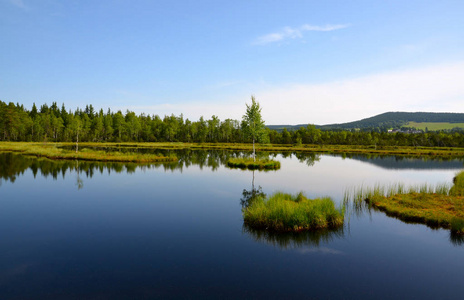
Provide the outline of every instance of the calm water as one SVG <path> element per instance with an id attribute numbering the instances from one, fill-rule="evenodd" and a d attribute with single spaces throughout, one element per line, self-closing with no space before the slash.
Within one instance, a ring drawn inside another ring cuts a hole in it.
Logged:
<path id="1" fill-rule="evenodd" d="M 283 164 L 279 171 L 257 172 L 228 169 L 223 164 L 227 158 L 238 153 L 219 151 L 183 151 L 178 153 L 181 163 L 152 166 L 43 161 L 10 154 L 0 154 L 0 299 L 99 299 L 208 298 L 399 299 L 461 299 L 464 292 L 464 245 L 450 237 L 449 231 L 431 229 L 423 225 L 407 224 L 374 211 L 351 216 L 344 230 L 279 236 L 243 227 L 240 201 L 244 190 L 251 190 L 253 183 L 267 194 L 278 190 L 293 193 L 304 191 L 309 197 L 330 196 L 339 203 L 346 188 L 403 182 L 411 184 L 451 182 L 455 173 L 463 168 L 463 160 L 445 161 L 356 156 L 348 157 L 322 155 L 280 154 L 275 156 Z"/>

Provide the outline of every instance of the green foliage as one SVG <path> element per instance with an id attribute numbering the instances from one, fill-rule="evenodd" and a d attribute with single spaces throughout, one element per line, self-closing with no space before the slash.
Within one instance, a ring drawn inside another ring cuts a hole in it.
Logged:
<path id="1" fill-rule="evenodd" d="M 261 113 L 261 109 L 259 103 L 255 101 L 255 97 L 253 96 L 251 97 L 252 103 L 251 105 L 246 104 L 247 109 L 245 114 L 242 119 L 242 129 L 245 135 L 251 139 L 253 143 L 253 156 L 255 156 L 255 151 L 254 146 L 255 142 L 263 143 L 268 141 L 266 128 L 262 119 Z"/>
<path id="2" fill-rule="evenodd" d="M 403 154 L 401 147 L 414 147 L 414 152 L 426 153 L 420 147 L 464 147 L 464 131 L 444 132 L 426 132 L 414 134 L 380 132 L 379 128 L 367 131 L 321 130 L 314 125 L 300 126 L 288 131 L 286 129 L 277 131 L 264 127 L 264 122 L 261 117 L 261 108 L 253 96 L 251 105 L 247 105 L 247 111 L 241 122 L 229 119 L 222 121 L 214 114 L 209 120 L 202 117 L 196 122 L 174 115 L 161 117 L 157 115 L 136 114 L 130 111 L 122 112 L 102 111 L 96 112 L 91 104 L 83 110 L 77 108 L 74 112 L 66 110 L 64 104 L 59 108 L 55 101 L 52 105 L 42 104 L 39 109 L 34 103 L 30 111 L 19 104 L 0 102 L 0 141 L 68 142 L 158 142 L 237 143 L 254 142 L 288 145 L 306 149 L 308 144 L 323 147 L 330 145 L 370 147 L 375 153 L 391 152 L 393 146 L 398 148 L 397 154 Z M 443 117 L 450 117 L 450 122 L 459 121 L 459 114 L 442 115 L 418 115 L 417 120 L 431 118 L 434 122 Z M 396 115 L 387 114 L 378 117 L 385 120 Z M 435 155 L 436 152 L 434 148 L 429 155 Z"/>
<path id="3" fill-rule="evenodd" d="M 301 193 L 294 195 L 278 192 L 268 197 L 259 197 L 252 202 L 249 206 L 243 209 L 243 215 L 245 224 L 253 228 L 261 228 L 276 231 L 292 231 L 311 230 L 329 228 L 335 228 L 343 226 L 344 218 L 344 208 L 336 208 L 334 202 L 329 198 L 308 199 Z"/>

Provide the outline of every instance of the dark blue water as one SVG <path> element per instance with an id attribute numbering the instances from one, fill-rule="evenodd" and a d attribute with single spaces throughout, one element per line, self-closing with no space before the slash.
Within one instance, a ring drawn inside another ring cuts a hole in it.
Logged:
<path id="1" fill-rule="evenodd" d="M 222 155 L 210 154 L 217 158 L 208 160 L 208 153 L 200 166 L 196 161 L 183 162 L 183 167 L 164 165 L 139 167 L 135 165 L 52 162 L 18 157 L 10 154 L 0 154 L 0 281 L 0 299 L 202 299 L 207 298 L 320 299 L 461 299 L 464 292 L 464 245 L 451 238 L 448 230 L 434 230 L 422 225 L 407 224 L 374 211 L 351 216 L 344 229 L 336 232 L 305 233 L 297 235 L 278 235 L 252 230 L 243 226 L 240 201 L 243 190 L 252 188 L 253 172 L 227 169 L 221 162 Z M 345 189 L 362 184 L 405 182 L 411 184 L 449 182 L 462 165 L 457 160 L 452 164 L 429 160 L 430 168 L 413 168 L 414 164 L 408 161 L 408 168 L 386 168 L 365 160 L 320 155 L 308 165 L 306 160 L 278 155 L 283 167 L 277 172 L 254 172 L 254 186 L 261 186 L 266 194 L 277 190 L 295 193 L 302 190 L 309 196 L 330 196 L 340 203 Z"/>

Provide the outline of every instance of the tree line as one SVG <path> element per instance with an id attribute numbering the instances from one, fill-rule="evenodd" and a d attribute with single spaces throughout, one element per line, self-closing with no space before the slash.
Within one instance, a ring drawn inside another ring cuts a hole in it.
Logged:
<path id="1" fill-rule="evenodd" d="M 249 127 L 245 119 L 240 121 L 231 119 L 221 120 L 215 115 L 208 119 L 201 117 L 196 121 L 185 119 L 182 114 L 178 116 L 173 115 L 161 117 L 157 115 L 137 114 L 129 110 L 124 113 L 119 110 L 114 112 L 109 109 L 105 112 L 101 109 L 97 112 L 92 105 L 86 105 L 85 109 L 67 110 L 63 103 L 60 108 L 55 101 L 50 105 L 44 104 L 37 108 L 35 103 L 29 111 L 22 105 L 0 101 L 0 141 L 68 142 L 73 142 L 77 140 L 81 142 L 195 142 L 248 143 L 253 141 L 253 135 L 247 134 Z M 261 140 L 275 144 L 300 145 L 298 144 L 341 145 L 409 146 L 452 147 L 464 147 L 464 132 L 449 132 L 441 131 L 412 134 L 369 131 L 321 130 L 312 125 L 307 125 L 291 131 L 284 130 L 278 131 L 265 128 L 264 136 Z"/>

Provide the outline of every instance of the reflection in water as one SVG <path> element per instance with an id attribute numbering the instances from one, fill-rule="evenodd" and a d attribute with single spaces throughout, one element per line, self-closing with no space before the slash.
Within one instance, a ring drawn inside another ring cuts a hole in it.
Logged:
<path id="1" fill-rule="evenodd" d="M 316 153 L 310 153 L 298 152 L 294 152 L 293 154 L 301 163 L 305 163 L 309 166 L 314 166 L 315 162 L 319 162 L 321 158 L 321 155 Z"/>
<path id="2" fill-rule="evenodd" d="M 0 153 L 0 178 L 7 181 L 14 182 L 17 176 L 22 174 L 30 168 L 35 178 L 39 172 L 44 177 L 52 176 L 55 180 L 60 175 L 64 178 L 67 171 L 76 171 L 78 174 L 85 173 L 86 177 L 92 178 L 95 172 L 102 173 L 106 171 L 109 173 L 114 172 L 119 173 L 123 172 L 128 173 L 134 173 L 137 169 L 164 168 L 165 171 L 180 171 L 192 165 L 198 166 L 202 169 L 207 166 L 214 171 L 226 163 L 229 158 L 241 155 L 241 152 L 214 150 L 207 151 L 203 150 L 194 150 L 185 149 L 181 150 L 176 150 L 175 155 L 179 158 L 178 162 L 170 162 L 151 164 L 124 163 L 114 162 L 96 162 L 73 160 L 52 160 L 44 158 L 36 158 L 14 153 Z M 167 155 L 174 150 L 160 150 L 163 154 Z M 81 182 L 80 177 L 77 182 Z"/>
<path id="3" fill-rule="evenodd" d="M 450 235 L 449 239 L 451 243 L 455 246 L 460 246 L 464 245 L 464 235 L 460 234 L 457 234 L 452 231 L 450 231 Z"/>
<path id="4" fill-rule="evenodd" d="M 228 170 L 220 166 L 218 172 L 212 173 L 212 167 L 201 173 L 197 165 L 185 173 L 164 171 L 177 168 L 178 164 L 171 165 L 143 166 L 134 164 L 55 161 L 14 156 L 22 160 L 11 161 L 11 154 L 0 154 L 0 178 L 17 181 L 0 187 L 0 226 L 1 230 L 0 257 L 1 299 L 67 298 L 160 298 L 167 295 L 173 298 L 248 298 L 252 296 L 264 298 L 332 298 L 351 298 L 356 299 L 391 298 L 399 294 L 406 298 L 440 298 L 459 299 L 464 292 L 461 273 L 464 268 L 463 247 L 452 247 L 447 231 L 431 232 L 422 226 L 411 228 L 402 222 L 373 213 L 373 220 L 352 218 L 351 225 L 343 230 L 277 234 L 243 227 L 239 203 L 243 188 L 252 189 L 252 173 Z M 282 159 L 282 170 L 274 173 L 256 173 L 256 187 L 263 186 L 262 191 L 284 188 L 295 190 L 313 188 L 319 194 L 318 186 L 326 180 L 338 190 L 349 182 L 332 178 L 334 172 L 343 173 L 355 181 L 361 171 L 372 172 L 372 167 L 356 161 L 344 161 L 321 155 L 321 162 L 309 167 L 295 159 Z M 76 172 L 84 180 L 84 188 L 77 194 Z M 377 179 L 395 172 L 383 170 L 373 170 L 379 172 Z M 160 168 L 155 172 L 141 173 L 142 168 Z M 46 180 L 33 180 L 33 172 L 40 179 L 42 175 L 50 177 Z M 66 180 L 55 182 L 52 177 L 66 176 Z M 98 172 L 112 172 L 111 176 L 100 176 Z M 126 176 L 115 172 L 131 173 L 135 170 L 136 174 Z M 343 254 L 346 256 L 320 255 L 324 253 Z M 417 172 L 417 179 L 421 181 L 423 172 Z M 186 156 L 183 167 L 192 161 Z M 455 244 L 462 243 L 460 239 L 452 239 Z"/>
<path id="5" fill-rule="evenodd" d="M 215 172 L 221 165 L 225 165 L 230 158 L 249 155 L 248 152 L 229 150 L 213 150 L 171 149 L 161 149 L 138 147 L 129 147 L 80 147 L 83 148 L 91 148 L 91 149 L 109 152 L 135 153 L 148 154 L 155 154 L 161 156 L 176 156 L 179 160 L 175 162 L 162 163 L 166 170 L 178 170 L 182 171 L 184 167 L 187 168 L 192 165 L 199 166 L 201 170 L 205 167 L 211 168 Z M 67 146 L 62 148 L 68 148 Z"/>
<path id="6" fill-rule="evenodd" d="M 332 230 L 321 230 L 311 231 L 291 232 L 281 233 L 255 229 L 245 224 L 244 223 L 242 232 L 250 236 L 253 240 L 271 245 L 285 250 L 301 248 L 319 248 L 323 244 L 327 244 L 335 239 L 339 239 L 344 237 L 344 227 Z"/>
<path id="7" fill-rule="evenodd" d="M 78 186 L 78 190 L 82 189 L 83 187 L 83 181 L 80 177 L 79 167 L 79 163 L 76 159 L 77 180 L 76 185 Z"/>
<path id="8" fill-rule="evenodd" d="M 253 203 L 253 201 L 257 199 L 266 197 L 266 195 L 262 190 L 261 186 L 260 186 L 256 189 L 254 188 L 254 184 L 253 184 L 252 188 L 253 189 L 249 190 L 244 189 L 242 193 L 242 198 L 240 199 L 240 203 L 242 207 L 242 209 L 245 209 Z"/>
<path id="9" fill-rule="evenodd" d="M 109 173 L 114 172 L 119 173 L 123 172 L 128 173 L 134 173 L 137 168 L 143 169 L 150 168 L 157 168 L 162 165 L 139 164 L 131 163 L 101 162 L 95 162 L 72 160 L 52 160 L 44 158 L 38 158 L 25 156 L 13 153 L 0 153 L 0 185 L 2 180 L 13 182 L 16 180 L 18 175 L 22 175 L 26 170 L 30 169 L 35 177 L 39 174 L 46 178 L 50 175 L 53 179 L 57 179 L 61 175 L 64 179 L 67 172 L 76 172 L 77 176 L 77 183 L 78 189 L 83 188 L 83 182 L 80 176 L 82 173 L 88 178 L 92 178 L 96 171 L 100 173 L 107 172 Z M 169 170 L 169 163 L 164 167 Z"/>
<path id="10" fill-rule="evenodd" d="M 368 163 L 384 169 L 391 169 L 395 170 L 406 169 L 424 170 L 435 169 L 462 169 L 464 161 L 462 158 L 450 157 L 414 157 L 398 156 L 386 155 L 368 154 L 364 155 L 356 154 L 340 154 L 344 158 L 348 158 Z"/>
<path id="11" fill-rule="evenodd" d="M 56 180 L 60 174 L 64 178 L 68 171 L 77 172 L 77 184 L 79 190 L 83 187 L 83 182 L 80 176 L 84 172 L 87 178 L 92 178 L 95 172 L 100 172 L 133 173 L 138 169 L 162 168 L 166 171 L 183 171 L 183 169 L 193 165 L 197 166 L 201 169 L 208 167 L 215 171 L 221 166 L 226 164 L 229 158 L 250 155 L 246 152 L 221 150 L 192 150 L 188 149 L 174 150 L 158 149 L 157 153 L 164 155 L 170 155 L 172 151 L 178 158 L 178 162 L 150 163 L 141 164 L 133 163 L 107 162 L 97 162 L 73 160 L 52 160 L 44 158 L 36 158 L 14 153 L 0 153 L 0 185 L 2 179 L 7 181 L 14 182 L 18 175 L 22 174 L 30 168 L 35 178 L 39 173 L 44 177 L 52 176 Z M 278 154 L 260 153 L 260 156 L 275 156 Z"/>
<path id="12" fill-rule="evenodd" d="M 15 182 L 16 176 L 24 173 L 26 169 L 30 167 L 32 159 L 25 157 L 21 155 L 16 155 L 12 153 L 0 153 L 0 185 L 3 179 L 4 180 L 12 182 Z"/>

